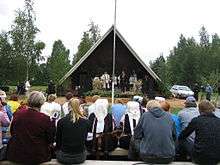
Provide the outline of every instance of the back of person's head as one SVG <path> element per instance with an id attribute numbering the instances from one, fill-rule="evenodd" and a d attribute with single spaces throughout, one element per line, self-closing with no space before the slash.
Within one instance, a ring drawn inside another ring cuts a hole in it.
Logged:
<path id="1" fill-rule="evenodd" d="M 50 94 L 48 97 L 48 102 L 51 102 L 56 101 L 54 100 L 58 97 L 54 94 Z"/>
<path id="2" fill-rule="evenodd" d="M 44 103 L 46 99 L 42 92 L 36 91 L 32 91 L 34 92 L 31 92 L 27 100 L 27 103 L 29 107 L 36 108 L 40 108 Z"/>
<path id="3" fill-rule="evenodd" d="M 148 101 L 148 102 L 146 106 L 147 110 L 151 110 L 155 108 L 161 108 L 161 106 L 159 102 L 160 101 L 155 100 L 152 100 Z"/>
<path id="4" fill-rule="evenodd" d="M 70 112 L 71 116 L 71 121 L 76 122 L 74 121 L 78 121 L 80 117 L 84 117 L 83 116 L 80 110 L 80 100 L 78 99 L 72 98 L 69 102 L 69 106 L 70 110 L 71 114 Z"/>
<path id="5" fill-rule="evenodd" d="M 14 101 L 18 101 L 18 96 L 16 94 L 12 94 L 10 97 L 10 100 Z"/>
<path id="6" fill-rule="evenodd" d="M 146 108 L 146 106 L 148 102 L 149 101 L 147 97 L 143 97 L 143 99 L 141 105 Z"/>
<path id="7" fill-rule="evenodd" d="M 164 101 L 160 102 L 161 107 L 164 111 L 169 112 L 170 110 L 170 105 L 167 101 Z"/>
<path id="8" fill-rule="evenodd" d="M 117 104 L 124 104 L 123 100 L 121 99 L 116 99 L 115 102 Z"/>
<path id="9" fill-rule="evenodd" d="M 193 107 L 197 107 L 196 100 L 193 96 L 188 96 L 185 101 L 185 106 L 186 108 Z"/>
<path id="10" fill-rule="evenodd" d="M 96 100 L 100 99 L 100 96 L 98 95 L 94 95 L 92 98 L 92 102 L 95 103 L 96 101 Z"/>
<path id="11" fill-rule="evenodd" d="M 0 97 L 2 100 L 3 102 L 5 100 L 7 96 L 6 94 L 7 93 L 2 90 L 0 90 Z"/>
<path id="12" fill-rule="evenodd" d="M 215 111 L 215 107 L 214 106 L 211 102 L 207 100 L 204 100 L 200 102 L 198 106 L 199 108 L 199 112 L 201 113 L 205 113 L 214 112 Z"/>
<path id="13" fill-rule="evenodd" d="M 71 92 L 67 92 L 65 96 L 66 99 L 69 100 L 73 98 L 73 93 Z"/>

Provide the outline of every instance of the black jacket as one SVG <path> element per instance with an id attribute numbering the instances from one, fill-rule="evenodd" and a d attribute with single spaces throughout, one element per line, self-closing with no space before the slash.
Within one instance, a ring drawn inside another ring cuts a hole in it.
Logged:
<path id="1" fill-rule="evenodd" d="M 90 122 L 87 119 L 81 118 L 77 121 L 74 124 L 71 120 L 71 117 L 69 113 L 67 116 L 59 120 L 57 126 L 56 141 L 56 145 L 58 149 L 65 153 L 72 154 L 79 154 L 85 151 L 85 143 L 88 131 L 90 126 Z"/>
<path id="2" fill-rule="evenodd" d="M 183 140 L 187 138 L 194 130 L 196 135 L 195 138 L 193 154 L 194 159 L 205 160 L 212 160 L 219 161 L 220 159 L 219 154 L 220 156 L 220 119 L 216 117 L 213 113 L 207 113 L 199 116 L 193 119 L 192 120 L 186 128 L 182 132 L 179 137 L 179 140 Z"/>

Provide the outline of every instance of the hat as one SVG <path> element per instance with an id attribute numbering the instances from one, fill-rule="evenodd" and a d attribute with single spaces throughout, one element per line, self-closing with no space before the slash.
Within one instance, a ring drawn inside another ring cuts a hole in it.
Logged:
<path id="1" fill-rule="evenodd" d="M 163 97 L 157 97 L 159 96 L 155 97 L 155 101 L 156 100 L 160 102 L 165 101 L 165 98 Z"/>
<path id="2" fill-rule="evenodd" d="M 138 101 L 136 102 L 142 103 L 143 99 L 143 97 L 139 96 L 135 95 L 137 96 L 133 96 L 133 101 Z"/>
<path id="3" fill-rule="evenodd" d="M 0 98 L 6 98 L 7 97 L 5 92 L 1 90 L 0 91 Z"/>
<path id="4" fill-rule="evenodd" d="M 186 99 L 185 103 L 189 103 L 196 102 L 196 99 L 192 96 L 188 96 Z"/>

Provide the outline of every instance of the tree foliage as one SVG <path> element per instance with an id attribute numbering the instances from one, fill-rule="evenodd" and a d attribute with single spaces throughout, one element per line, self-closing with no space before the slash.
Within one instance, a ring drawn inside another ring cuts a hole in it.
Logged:
<path id="1" fill-rule="evenodd" d="M 3 79 L 4 83 L 16 84 L 19 81 L 25 81 L 25 79 L 29 79 L 36 80 L 36 75 L 38 74 L 39 66 L 39 62 L 44 59 L 41 55 L 43 48 L 44 50 L 45 44 L 40 41 L 36 41 L 36 36 L 39 30 L 35 24 L 35 20 L 36 20 L 33 8 L 33 0 L 24 0 L 25 4 L 23 10 L 19 9 L 15 12 L 15 18 L 12 24 L 10 31 L 1 33 L 0 38 L 0 49 L 1 66 L 5 67 L 0 71 L 4 73 L 1 79 Z"/>
<path id="2" fill-rule="evenodd" d="M 69 51 L 64 45 L 61 40 L 58 40 L 54 42 L 51 56 L 48 58 L 47 65 L 47 71 L 50 79 L 57 83 L 62 76 L 71 68 L 69 57 Z"/>
<path id="3" fill-rule="evenodd" d="M 215 86 L 220 78 L 220 39 L 217 34 L 212 35 L 210 41 L 210 36 L 205 28 L 206 27 L 202 27 L 199 32 L 200 40 L 198 43 L 193 37 L 187 38 L 181 35 L 177 44 L 170 52 L 170 53 L 166 60 L 162 57 L 157 58 L 154 62 L 151 62 L 151 67 L 159 76 L 164 81 L 171 85 L 176 84 L 188 85 L 192 87 L 195 83 L 204 84 L 208 83 Z"/>
<path id="4" fill-rule="evenodd" d="M 94 22 L 90 22 L 89 26 L 89 30 L 84 32 L 80 43 L 78 47 L 78 51 L 77 52 L 74 56 L 73 60 L 73 64 L 74 64 L 81 59 L 92 46 L 101 38 L 100 31 L 99 27 L 98 26 L 97 24 L 96 26 Z"/>

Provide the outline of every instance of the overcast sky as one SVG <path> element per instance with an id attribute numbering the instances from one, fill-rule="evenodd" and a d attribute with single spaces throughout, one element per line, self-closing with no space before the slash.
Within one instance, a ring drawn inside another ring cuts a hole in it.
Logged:
<path id="1" fill-rule="evenodd" d="M 205 26 L 210 34 L 216 33 L 220 34 L 220 0 L 117 0 L 117 28 L 131 46 L 146 63 L 157 58 L 162 53 L 166 56 L 168 55 L 170 50 L 175 46 L 181 33 L 188 37 L 193 36 L 198 40 L 198 32 L 202 25 Z M 101 30 L 102 35 L 110 28 L 113 23 L 114 11 L 114 0 L 35 0 L 34 9 L 36 13 L 37 21 L 37 25 L 41 32 L 38 35 L 38 39 L 46 43 L 46 48 L 43 53 L 47 58 L 51 53 L 52 45 L 55 40 L 61 39 L 67 48 L 71 50 L 71 55 L 77 51 L 77 47 L 84 31 L 88 30 L 88 25 L 91 20 L 98 24 Z M 0 31 L 3 30 L 8 31 L 13 21 L 15 14 L 14 10 L 24 6 L 23 0 L 0 0 Z"/>

